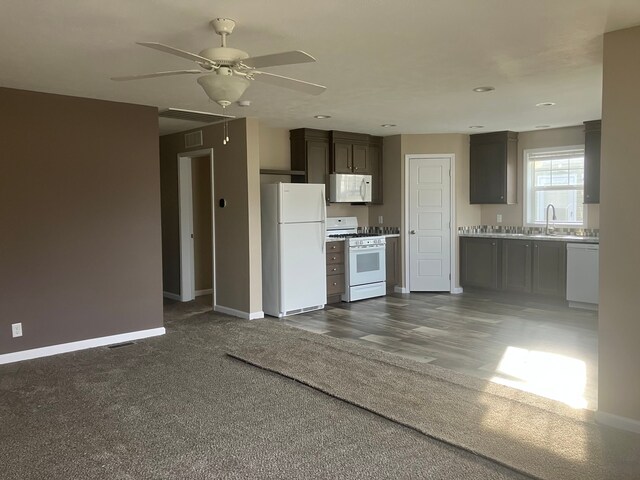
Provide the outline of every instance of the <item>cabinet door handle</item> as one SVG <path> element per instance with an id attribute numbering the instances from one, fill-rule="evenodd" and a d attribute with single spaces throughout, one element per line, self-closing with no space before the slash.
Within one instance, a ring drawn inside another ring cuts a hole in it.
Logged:
<path id="1" fill-rule="evenodd" d="M 333 268 L 332 270 L 333 272 L 337 271 L 337 268 Z"/>
<path id="2" fill-rule="evenodd" d="M 500 196 L 500 199 L 503 200 L 504 198 L 504 196 Z"/>
<path id="3" fill-rule="evenodd" d="M 491 245 L 494 246 L 497 244 L 494 242 L 492 242 Z"/>
<path id="4" fill-rule="evenodd" d="M 525 244 L 525 247 L 527 248 L 530 246 L 527 244 Z"/>
<path id="5" fill-rule="evenodd" d="M 332 260 L 336 260 L 338 258 L 334 256 L 333 258 L 332 256 Z"/>
<path id="6" fill-rule="evenodd" d="M 333 249 L 335 250 L 337 247 L 334 245 L 330 248 Z"/>
<path id="7" fill-rule="evenodd" d="M 333 282 L 333 286 L 336 286 L 338 284 L 335 282 Z"/>

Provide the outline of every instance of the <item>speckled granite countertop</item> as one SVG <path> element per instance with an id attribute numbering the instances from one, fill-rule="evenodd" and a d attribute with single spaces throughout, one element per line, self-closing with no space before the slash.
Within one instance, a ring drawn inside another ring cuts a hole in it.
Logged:
<path id="1" fill-rule="evenodd" d="M 586 243 L 599 244 L 599 237 L 591 236 L 583 236 L 559 234 L 555 235 L 535 234 L 507 233 L 488 232 L 484 233 L 460 233 L 459 236 L 462 237 L 496 238 L 498 239 L 503 238 L 507 239 L 534 240 L 562 241 L 570 243 Z"/>

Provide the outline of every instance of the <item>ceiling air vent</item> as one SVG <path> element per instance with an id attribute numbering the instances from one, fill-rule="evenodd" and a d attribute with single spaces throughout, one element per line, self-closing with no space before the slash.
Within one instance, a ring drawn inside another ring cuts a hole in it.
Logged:
<path id="1" fill-rule="evenodd" d="M 184 135 L 185 141 L 185 148 L 189 148 L 201 146 L 203 145 L 203 141 L 202 130 L 191 132 Z"/>

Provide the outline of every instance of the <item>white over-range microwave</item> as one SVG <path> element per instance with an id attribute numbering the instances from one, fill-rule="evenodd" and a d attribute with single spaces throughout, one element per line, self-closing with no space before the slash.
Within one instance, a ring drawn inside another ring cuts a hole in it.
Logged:
<path id="1" fill-rule="evenodd" d="M 352 174 L 330 174 L 330 202 L 339 203 L 350 203 L 371 202 L 372 194 L 372 190 L 371 186 L 372 180 L 372 175 Z"/>

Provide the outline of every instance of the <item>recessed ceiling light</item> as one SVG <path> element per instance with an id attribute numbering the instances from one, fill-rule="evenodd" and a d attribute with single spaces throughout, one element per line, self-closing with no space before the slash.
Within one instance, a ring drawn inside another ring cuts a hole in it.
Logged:
<path id="1" fill-rule="evenodd" d="M 472 90 L 475 92 L 487 92 L 495 90 L 495 87 L 489 86 L 480 86 L 482 87 L 477 87 Z"/>
<path id="2" fill-rule="evenodd" d="M 381 127 L 387 128 L 391 127 L 395 127 L 398 125 L 394 124 L 382 124 Z"/>
<path id="3" fill-rule="evenodd" d="M 482 125 L 473 125 L 468 127 L 471 129 L 480 129 L 485 127 Z"/>
<path id="4" fill-rule="evenodd" d="M 541 102 L 536 104 L 536 107 L 543 107 L 554 106 L 557 104 L 554 102 Z"/>
<path id="5" fill-rule="evenodd" d="M 314 118 L 319 119 L 327 119 L 332 117 L 329 115 L 315 115 Z"/>
<path id="6" fill-rule="evenodd" d="M 550 127 L 550 125 L 539 125 L 534 127 L 537 129 L 551 128 Z"/>

